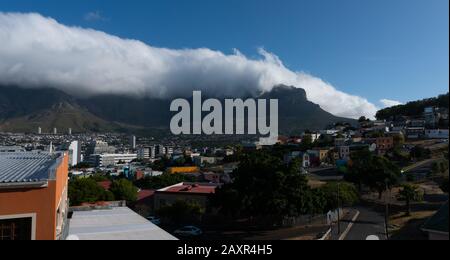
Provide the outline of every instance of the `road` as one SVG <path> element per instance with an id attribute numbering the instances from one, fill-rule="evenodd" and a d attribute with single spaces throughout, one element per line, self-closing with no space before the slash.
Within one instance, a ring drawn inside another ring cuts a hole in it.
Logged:
<path id="1" fill-rule="evenodd" d="M 406 167 L 402 170 L 404 174 L 409 172 L 414 171 L 421 168 L 430 167 L 431 164 L 437 160 L 435 159 L 426 159 L 428 160 L 421 161 L 407 167 Z"/>
<path id="2" fill-rule="evenodd" d="M 353 226 L 345 238 L 345 240 L 366 240 L 367 237 L 371 235 L 377 235 L 381 240 L 385 240 L 385 232 L 384 215 L 374 211 L 372 209 L 364 207 L 357 207 L 356 210 L 358 210 L 360 213 L 359 217 L 353 222 Z"/>
<path id="3" fill-rule="evenodd" d="M 338 173 L 337 169 L 333 167 L 330 167 L 326 168 L 313 168 L 309 169 L 310 176 L 316 180 L 323 181 L 339 181 L 343 179 L 343 175 Z"/>

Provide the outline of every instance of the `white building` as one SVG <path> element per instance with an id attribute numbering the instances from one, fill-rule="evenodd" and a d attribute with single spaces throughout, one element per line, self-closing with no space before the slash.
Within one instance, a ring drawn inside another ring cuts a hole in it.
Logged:
<path id="1" fill-rule="evenodd" d="M 127 164 L 136 159 L 137 159 L 137 154 L 94 154 L 89 157 L 88 162 L 93 165 L 97 167 L 102 167 L 113 166 L 117 165 L 121 163 Z"/>
<path id="2" fill-rule="evenodd" d="M 137 158 L 141 160 L 148 159 L 154 159 L 156 156 L 156 147 L 154 146 L 150 146 L 148 147 L 142 147 L 138 148 L 137 153 Z"/>
<path id="3" fill-rule="evenodd" d="M 82 158 L 81 157 L 81 143 L 78 141 L 73 141 L 69 146 L 69 164 L 70 166 L 74 166 L 81 162 Z"/>
<path id="4" fill-rule="evenodd" d="M 130 136 L 130 146 L 133 148 L 131 149 L 136 149 L 136 136 Z"/>

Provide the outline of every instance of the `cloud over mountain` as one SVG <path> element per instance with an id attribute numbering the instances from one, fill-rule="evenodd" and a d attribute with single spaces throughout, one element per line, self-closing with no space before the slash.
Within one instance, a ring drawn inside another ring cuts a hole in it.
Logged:
<path id="1" fill-rule="evenodd" d="M 383 108 L 391 107 L 396 106 L 404 104 L 403 103 L 399 101 L 386 99 L 381 99 L 380 102 L 383 106 Z"/>
<path id="2" fill-rule="evenodd" d="M 193 90 L 201 90 L 208 94 L 235 97 L 271 90 L 275 85 L 283 84 L 305 89 L 309 99 L 335 115 L 356 118 L 362 115 L 373 117 L 377 110 L 376 106 L 363 98 L 342 92 L 321 79 L 299 71 L 293 71 L 283 65 L 282 61 L 275 55 L 263 49 L 259 49 L 260 59 L 250 59 L 236 50 L 231 55 L 205 48 L 195 49 L 179 49 L 156 48 L 136 40 L 124 39 L 95 30 L 65 26 L 52 19 L 36 14 L 0 13 L 0 84 L 17 85 L 32 88 L 47 86 L 58 88 L 70 94 L 84 97 L 102 94 L 120 94 L 139 97 L 144 96 L 165 98 L 191 95 Z"/>

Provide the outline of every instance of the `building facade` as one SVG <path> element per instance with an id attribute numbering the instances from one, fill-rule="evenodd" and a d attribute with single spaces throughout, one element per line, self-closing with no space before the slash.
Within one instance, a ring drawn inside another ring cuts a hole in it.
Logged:
<path id="1" fill-rule="evenodd" d="M 68 189 L 68 164 L 69 158 L 67 153 L 49 154 L 51 153 L 4 153 L 0 155 L 0 240 L 56 240 L 65 239 L 67 228 L 68 201 L 67 197 Z"/>

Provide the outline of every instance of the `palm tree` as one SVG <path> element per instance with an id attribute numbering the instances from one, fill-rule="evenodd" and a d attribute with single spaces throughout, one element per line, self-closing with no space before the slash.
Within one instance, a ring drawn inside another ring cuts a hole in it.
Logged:
<path id="1" fill-rule="evenodd" d="M 399 200 L 404 201 L 406 202 L 407 212 L 407 216 L 411 216 L 411 202 L 416 201 L 418 202 L 423 200 L 423 192 L 418 189 L 420 188 L 416 185 L 408 184 L 403 184 L 398 196 Z"/>

